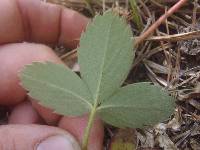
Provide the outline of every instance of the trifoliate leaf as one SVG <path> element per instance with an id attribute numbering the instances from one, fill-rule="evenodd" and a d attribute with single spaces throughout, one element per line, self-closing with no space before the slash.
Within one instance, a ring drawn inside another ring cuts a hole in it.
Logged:
<path id="1" fill-rule="evenodd" d="M 113 126 L 122 127 L 139 128 L 144 126 L 145 125 L 153 125 L 168 118 L 170 116 L 174 109 L 174 99 L 168 95 L 166 91 L 162 90 L 160 87 L 151 85 L 150 83 L 144 83 L 138 83 L 130 85 L 127 86 L 122 88 L 114 95 L 107 101 L 106 101 L 98 108 L 98 112 L 101 118 L 106 122 L 113 125 Z"/>
<path id="2" fill-rule="evenodd" d="M 101 16 L 99 15 L 95 17 L 93 21 L 87 28 L 86 32 L 82 36 L 80 40 L 80 47 L 78 51 L 78 60 L 80 67 L 81 75 L 83 79 L 87 83 L 90 90 L 93 95 L 93 99 L 100 102 L 105 100 L 117 90 L 126 78 L 128 73 L 131 66 L 132 61 L 134 57 L 134 53 L 132 49 L 133 46 L 131 38 L 132 35 L 131 30 L 124 20 L 119 18 L 119 17 L 110 11 Z"/>
<path id="3" fill-rule="evenodd" d="M 73 72 L 65 66 L 60 64 L 54 64 L 49 62 L 47 63 L 42 63 L 36 62 L 31 65 L 27 65 L 20 75 L 23 86 L 30 92 L 29 95 L 39 101 L 39 103 L 47 107 L 54 109 L 57 113 L 65 115 L 82 115 L 82 114 L 90 111 L 92 106 L 89 101 L 91 98 L 89 91 L 87 87 L 79 77 Z"/>

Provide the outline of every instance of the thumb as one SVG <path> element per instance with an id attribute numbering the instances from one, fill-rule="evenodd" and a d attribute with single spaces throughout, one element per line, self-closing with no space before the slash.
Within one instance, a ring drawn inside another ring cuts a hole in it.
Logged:
<path id="1" fill-rule="evenodd" d="M 0 139 L 0 150 L 80 150 L 80 148 L 78 144 L 74 138 L 67 132 L 58 128 L 54 127 L 38 125 L 2 125 L 0 128 Z"/>

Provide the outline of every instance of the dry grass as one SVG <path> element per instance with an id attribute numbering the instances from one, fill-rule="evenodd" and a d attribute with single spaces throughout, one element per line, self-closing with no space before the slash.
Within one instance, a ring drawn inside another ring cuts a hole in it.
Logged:
<path id="1" fill-rule="evenodd" d="M 168 89 L 175 98 L 177 103 L 177 106 L 171 118 L 163 123 L 161 123 L 154 127 L 150 127 L 144 130 L 139 130 L 131 133 L 136 135 L 137 139 L 136 141 L 137 149 L 163 149 L 200 150 L 200 77 L 200 43 L 199 39 L 200 35 L 200 21 L 199 23 L 200 11 L 198 1 L 194 0 L 190 0 L 184 7 L 180 9 L 174 14 L 169 16 L 167 20 L 157 28 L 155 33 L 136 48 L 136 57 L 131 71 L 127 80 L 127 83 L 139 82 L 147 80 L 160 85 Z M 133 19 L 131 8 L 127 0 L 102 0 L 92 1 L 89 7 L 83 0 L 47 0 L 50 2 L 62 5 L 76 10 L 86 15 L 91 17 L 96 13 L 101 13 L 106 10 L 112 8 L 127 19 L 131 26 L 136 39 L 140 35 L 144 33 L 154 22 L 172 6 L 178 1 L 176 0 L 170 0 L 166 1 L 158 0 L 138 0 L 137 4 L 139 15 L 142 19 L 144 25 L 143 30 L 137 29 L 137 24 Z M 111 144 L 110 139 L 115 139 L 116 135 L 118 135 L 118 130 L 110 127 L 106 127 L 107 133 L 105 140 L 105 147 L 107 148 Z M 76 61 L 75 51 L 62 55 L 62 58 L 68 61 L 72 58 Z"/>

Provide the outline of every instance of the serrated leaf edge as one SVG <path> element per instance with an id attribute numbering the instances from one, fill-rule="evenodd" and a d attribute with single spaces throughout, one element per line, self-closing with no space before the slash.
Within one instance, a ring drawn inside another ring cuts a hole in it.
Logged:
<path id="1" fill-rule="evenodd" d="M 82 100 L 87 104 L 88 104 L 89 108 L 90 109 L 94 108 L 93 107 L 91 103 L 89 103 L 89 101 L 83 98 L 75 93 L 71 91 L 65 90 L 67 89 L 61 88 L 59 87 L 54 85 L 54 84 L 47 83 L 40 80 L 37 80 L 28 75 L 25 75 L 27 74 L 23 71 L 25 71 L 27 67 L 32 66 L 35 64 L 39 64 L 39 63 L 43 64 L 47 63 L 51 63 L 53 62 L 48 62 L 49 61 L 45 62 L 34 62 L 31 64 L 26 65 L 23 69 L 24 70 L 20 71 L 20 78 L 22 79 L 23 77 L 27 77 L 29 79 L 33 81 L 36 81 L 42 83 L 48 84 L 50 86 L 54 88 L 58 88 L 56 89 L 69 93 Z M 22 86 L 23 87 L 26 89 L 27 89 L 25 85 L 24 86 L 23 82 L 20 82 L 20 83 Z M 32 97 L 31 95 L 31 91 L 28 91 L 30 96 Z M 60 64 L 60 66 L 64 67 L 63 66 L 65 65 Z M 69 71 L 71 71 L 70 69 Z"/>
<path id="2" fill-rule="evenodd" d="M 102 71 L 100 76 L 101 80 L 99 80 L 97 91 L 96 94 L 97 92 L 97 94 L 94 99 L 94 101 L 101 101 L 98 99 L 99 93 L 99 92 L 101 85 L 102 78 L 103 74 L 103 71 Z M 107 10 L 103 15 L 105 15 L 111 13 L 113 13 L 111 14 L 115 17 L 119 17 L 119 20 L 123 22 L 125 25 L 126 23 L 124 19 L 125 18 L 120 17 L 115 13 L 111 10 Z M 99 14 L 95 16 L 92 20 L 92 22 L 88 23 L 86 27 L 86 31 L 87 31 L 89 26 L 94 24 L 93 22 L 97 17 L 101 17 L 103 16 Z M 103 70 L 102 68 L 104 68 L 105 60 L 106 57 L 105 56 L 107 52 L 108 51 L 105 51 L 103 59 L 104 59 L 103 64 L 102 62 L 101 69 L 102 70 Z M 129 72 L 127 72 L 127 73 L 122 79 L 121 84 L 122 84 L 128 75 Z M 85 35 L 85 31 L 83 31 L 81 35 L 80 40 L 85 36 L 84 33 Z M 129 30 L 129 26 L 130 27 L 128 24 L 124 31 Z M 111 28 L 114 20 L 113 18 L 111 25 L 110 23 L 109 29 Z M 88 85 L 85 81 L 85 83 L 87 86 L 91 94 L 91 91 L 88 86 Z M 133 54 L 133 58 L 135 57 L 135 53 L 133 51 L 132 56 Z M 109 43 L 109 39 L 108 38 L 107 42 L 108 43 Z M 111 30 L 109 30 L 109 34 L 107 35 L 109 35 Z M 132 37 L 133 36 L 130 36 L 130 40 Z M 106 46 L 107 48 L 108 44 L 106 45 Z M 112 96 L 111 94 L 110 98 Z M 81 74 L 81 69 L 80 72 Z M 108 98 L 109 100 L 109 97 Z"/>

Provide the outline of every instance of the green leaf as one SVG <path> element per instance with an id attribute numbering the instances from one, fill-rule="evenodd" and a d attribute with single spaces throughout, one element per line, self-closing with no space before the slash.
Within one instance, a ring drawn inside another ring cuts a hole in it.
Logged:
<path id="1" fill-rule="evenodd" d="M 109 11 L 102 16 L 99 15 L 95 17 L 93 21 L 87 28 L 86 32 L 82 36 L 80 40 L 80 47 L 78 51 L 78 60 L 80 67 L 81 75 L 83 79 L 87 84 L 92 94 L 95 101 L 98 100 L 99 103 L 104 100 L 111 96 L 113 92 L 117 90 L 126 78 L 132 63 L 134 57 L 134 53 L 132 49 L 133 44 L 131 39 L 132 35 L 130 27 L 126 24 L 124 20 L 120 19 L 120 17 Z"/>
<path id="2" fill-rule="evenodd" d="M 27 65 L 20 75 L 23 87 L 24 87 L 29 91 L 30 91 L 29 95 L 34 98 L 38 100 L 41 104 L 47 107 L 54 109 L 57 113 L 65 115 L 81 115 L 90 111 L 92 107 L 92 106 L 88 100 L 92 99 L 91 98 L 89 91 L 87 87 L 79 77 L 73 72 L 65 66 L 60 64 L 54 64 L 49 62 L 45 63 L 42 63 L 36 62 L 31 65 Z"/>
<path id="3" fill-rule="evenodd" d="M 162 90 L 160 87 L 151 85 L 152 84 L 148 83 L 142 82 L 144 83 L 138 83 L 130 85 L 127 86 L 122 88 L 114 95 L 107 101 L 106 101 L 98 108 L 98 112 L 102 119 L 106 122 L 113 125 L 114 126 L 121 127 L 140 128 L 144 126 L 145 125 L 153 125 L 168 118 L 170 116 L 174 109 L 174 100 L 173 98 L 169 96 L 167 92 Z"/>

